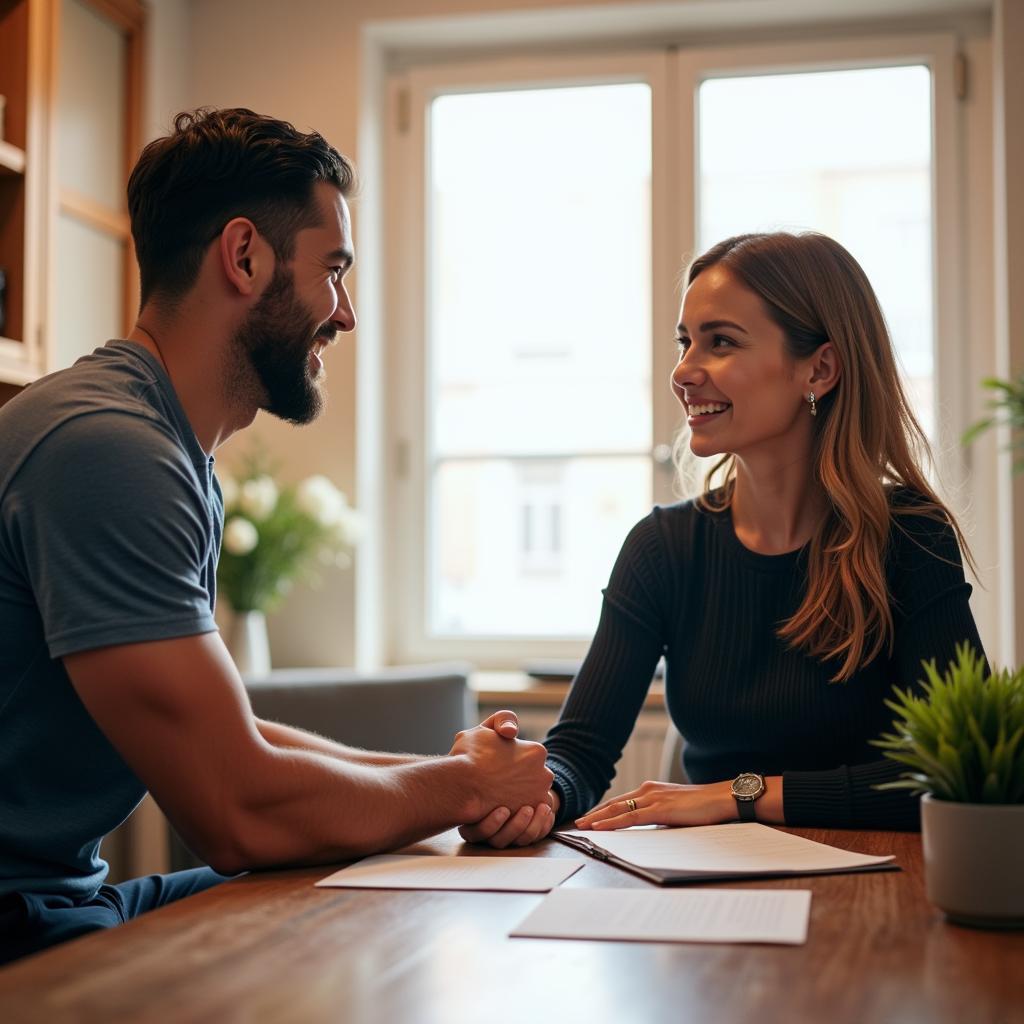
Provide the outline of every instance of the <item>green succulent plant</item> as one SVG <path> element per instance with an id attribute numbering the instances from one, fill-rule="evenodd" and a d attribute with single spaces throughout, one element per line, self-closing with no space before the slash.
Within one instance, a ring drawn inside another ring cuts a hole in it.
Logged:
<path id="1" fill-rule="evenodd" d="M 1011 429 L 1011 441 L 1010 448 L 1015 454 L 1013 465 L 1014 472 L 1024 471 L 1024 373 L 1015 381 L 1008 381 L 995 378 L 987 378 L 982 381 L 982 386 L 995 393 L 986 404 L 991 413 L 968 428 L 963 435 L 962 440 L 963 445 L 969 445 L 983 433 L 1000 422 L 1005 422 Z"/>
<path id="2" fill-rule="evenodd" d="M 966 642 L 956 647 L 956 659 L 950 662 L 944 675 L 940 675 L 934 661 L 922 663 L 927 677 L 921 697 L 895 687 L 896 698 L 885 702 L 897 715 L 893 730 L 872 743 L 884 749 L 886 756 L 911 768 L 900 780 L 879 785 L 878 789 L 907 789 L 917 793 L 930 793 L 936 799 L 963 803 L 1006 804 L 1024 803 L 1024 667 L 1013 674 L 1007 670 L 989 673 L 982 657 Z"/>

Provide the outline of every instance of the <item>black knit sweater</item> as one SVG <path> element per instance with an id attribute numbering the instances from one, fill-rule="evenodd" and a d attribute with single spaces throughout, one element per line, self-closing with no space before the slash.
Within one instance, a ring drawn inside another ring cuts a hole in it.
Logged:
<path id="1" fill-rule="evenodd" d="M 902 790 L 878 792 L 874 785 L 897 778 L 902 768 L 868 743 L 890 727 L 894 714 L 882 703 L 895 685 L 917 689 L 923 660 L 935 659 L 941 670 L 953 658 L 955 644 L 966 640 L 982 651 L 955 536 L 948 524 L 920 516 L 895 515 L 884 560 L 895 626 L 894 645 L 844 683 L 831 683 L 839 662 L 821 662 L 787 647 L 775 632 L 796 611 L 807 583 L 807 550 L 767 556 L 746 549 L 735 535 L 730 512 L 708 513 L 687 502 L 655 509 L 630 532 L 611 574 L 597 632 L 556 724 L 545 739 L 562 806 L 559 821 L 572 820 L 597 803 L 614 777 L 614 767 L 632 730 L 659 657 L 666 658 L 666 700 L 672 718 L 685 740 L 684 767 L 692 783 L 712 783 L 749 770 L 783 777 L 784 818 L 788 825 L 896 829 L 919 828 L 918 800 Z M 912 500 L 905 491 L 892 493 L 894 512 Z"/>

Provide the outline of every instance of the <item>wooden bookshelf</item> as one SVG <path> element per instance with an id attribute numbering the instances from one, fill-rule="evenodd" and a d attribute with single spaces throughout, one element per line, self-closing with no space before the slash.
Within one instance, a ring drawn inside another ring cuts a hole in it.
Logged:
<path id="1" fill-rule="evenodd" d="M 68 54 L 94 53 L 83 41 L 96 40 L 90 25 L 103 22 L 99 30 L 122 41 L 124 57 L 124 111 L 112 110 L 101 104 L 86 105 L 87 113 L 122 126 L 124 145 L 122 162 L 114 160 L 117 191 L 120 195 L 140 147 L 142 56 L 146 11 L 140 0 L 0 0 L 0 89 L 4 113 L 0 136 L 0 268 L 4 276 L 4 306 L 0 329 L 0 383 L 18 388 L 84 354 L 58 342 L 71 337 L 56 298 L 61 234 L 69 225 L 117 240 L 124 253 L 123 266 L 115 269 L 121 280 L 122 299 L 112 334 L 120 331 L 137 305 L 137 287 L 127 217 L 122 204 L 74 190 L 61 172 L 79 164 L 58 164 L 68 140 L 60 128 L 74 118 L 66 112 L 67 96 L 57 87 L 72 66 L 81 75 L 82 61 L 69 65 Z M 87 351 L 106 339 L 82 339 Z"/>
<path id="2" fill-rule="evenodd" d="M 5 98 L 3 132 L 0 142 L 0 265 L 5 277 L 3 320 L 0 324 L 0 380 L 10 385 L 23 385 L 41 373 L 39 324 L 44 270 L 41 257 L 44 222 L 46 119 L 48 107 L 49 4 L 44 0 L 0 0 L 0 94 Z"/>
<path id="3" fill-rule="evenodd" d="M 26 158 L 24 150 L 0 139 L 0 175 L 22 176 L 25 170 Z"/>

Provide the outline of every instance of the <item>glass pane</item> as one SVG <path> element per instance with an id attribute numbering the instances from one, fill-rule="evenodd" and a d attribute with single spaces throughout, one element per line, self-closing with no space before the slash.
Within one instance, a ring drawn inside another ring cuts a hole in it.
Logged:
<path id="1" fill-rule="evenodd" d="M 428 451 L 434 469 L 430 542 L 429 621 L 436 631 L 459 635 L 586 635 L 592 630 L 599 593 L 627 528 L 650 509 L 651 481 L 646 465 L 651 443 L 650 187 L 651 168 L 650 89 L 646 83 L 443 96 L 433 102 L 430 122 Z M 520 528 L 558 533 L 568 545 L 585 500 L 562 479 L 603 472 L 606 468 L 617 514 L 589 514 L 585 557 L 521 558 L 505 547 L 510 515 Z M 525 492 L 549 487 L 534 480 L 540 464 L 561 467 L 551 488 L 554 512 L 534 512 Z M 524 526 L 530 515 L 549 516 L 544 525 Z"/>
<path id="2" fill-rule="evenodd" d="M 116 210 L 124 209 L 124 144 L 126 59 L 124 38 L 118 27 L 78 0 L 63 0 L 61 7 L 61 43 L 60 50 L 57 129 L 59 153 L 58 168 L 59 184 L 77 191 Z"/>
<path id="3" fill-rule="evenodd" d="M 56 280 L 59 284 L 60 298 L 55 304 L 54 369 L 65 367 L 110 339 L 122 336 L 124 315 L 123 290 L 124 245 L 119 241 L 66 215 L 57 217 L 57 233 L 55 250 Z"/>
<path id="4" fill-rule="evenodd" d="M 814 229 L 830 235 L 846 246 L 864 268 L 882 304 L 922 427 L 934 437 L 932 227 L 932 149 L 931 76 L 924 66 L 713 79 L 702 83 L 699 94 L 700 197 L 700 250 L 728 236 L 749 231 Z"/>
<path id="5" fill-rule="evenodd" d="M 433 560 L 430 626 L 434 636 L 590 636 L 599 615 L 601 594 L 618 549 L 630 528 L 650 508 L 651 462 L 648 456 L 553 459 L 473 459 L 439 462 L 435 472 L 432 509 Z"/>

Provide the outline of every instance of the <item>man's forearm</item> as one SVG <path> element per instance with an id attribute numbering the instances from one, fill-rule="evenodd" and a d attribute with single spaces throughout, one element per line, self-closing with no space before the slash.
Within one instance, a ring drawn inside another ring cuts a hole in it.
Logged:
<path id="1" fill-rule="evenodd" d="M 409 764 L 424 760 L 424 755 L 368 751 L 335 742 L 314 733 L 279 723 L 256 719 L 257 728 L 266 741 L 276 748 L 308 750 L 349 763 L 367 766 L 391 766 Z"/>
<path id="2" fill-rule="evenodd" d="M 251 777 L 245 791 L 235 800 L 231 821 L 225 823 L 230 846 L 219 853 L 220 869 L 229 871 L 289 864 L 337 862 L 404 845 L 464 822 L 473 799 L 471 769 L 464 758 L 448 756 L 389 766 L 366 766 L 303 748 L 274 746 L 259 777 Z"/>

